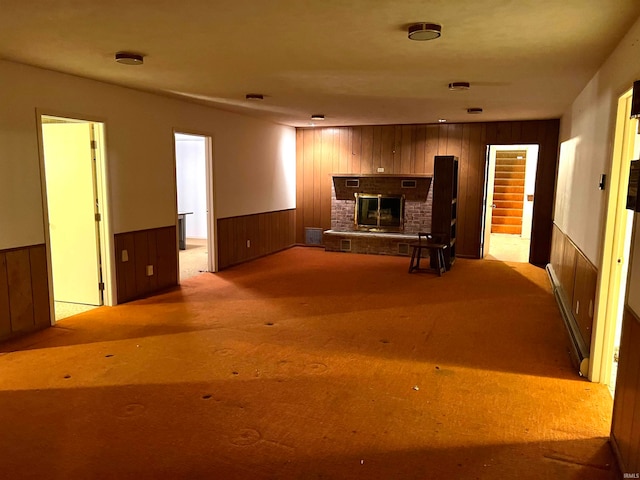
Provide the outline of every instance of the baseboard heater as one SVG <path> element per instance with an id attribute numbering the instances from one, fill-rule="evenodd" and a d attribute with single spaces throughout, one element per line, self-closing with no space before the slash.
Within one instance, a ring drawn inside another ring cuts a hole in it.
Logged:
<path id="1" fill-rule="evenodd" d="M 587 377 L 589 365 L 589 351 L 583 340 L 569 304 L 556 274 L 551 264 L 547 264 L 546 269 L 549 276 L 553 292 L 559 307 L 560 313 L 568 333 L 570 341 L 570 349 L 569 353 L 572 361 L 581 376 Z"/>

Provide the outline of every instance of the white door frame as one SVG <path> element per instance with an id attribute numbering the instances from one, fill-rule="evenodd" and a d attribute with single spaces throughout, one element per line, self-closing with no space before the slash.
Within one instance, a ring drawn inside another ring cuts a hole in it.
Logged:
<path id="1" fill-rule="evenodd" d="M 591 381 L 608 384 L 610 380 L 615 337 L 616 324 L 620 319 L 624 304 L 621 293 L 625 288 L 629 262 L 630 240 L 626 199 L 629 176 L 630 160 L 634 153 L 634 142 L 638 120 L 630 120 L 630 107 L 632 90 L 628 90 L 619 97 L 618 101 L 611 169 L 608 182 L 609 191 L 605 213 L 605 223 L 601 267 L 599 271 L 595 312 L 588 376 Z"/>
<path id="2" fill-rule="evenodd" d="M 98 202 L 100 206 L 101 220 L 98 225 L 102 273 L 102 280 L 105 286 L 103 293 L 103 305 L 114 306 L 116 298 L 115 294 L 116 290 L 114 244 L 112 230 L 111 209 L 107 154 L 106 149 L 106 120 L 89 115 L 47 110 L 36 108 L 36 115 L 37 135 L 42 198 L 43 222 L 45 241 L 51 325 L 55 325 L 55 310 L 52 269 L 51 246 L 49 223 L 45 165 L 42 123 L 42 116 L 55 117 L 72 121 L 79 121 L 92 123 L 96 126 L 95 133 L 95 139 L 97 143 L 96 156 L 96 177 Z"/>
<path id="3" fill-rule="evenodd" d="M 178 285 L 180 281 L 178 214 L 177 169 L 176 142 L 175 135 L 180 134 L 202 137 L 205 139 L 205 160 L 206 182 L 207 224 L 207 234 L 208 268 L 209 272 L 218 272 L 217 237 L 217 218 L 215 208 L 215 181 L 213 136 L 211 133 L 199 131 L 187 128 L 174 128 L 172 132 L 172 139 L 174 162 L 174 186 L 176 229 L 176 254 L 178 259 L 177 278 Z"/>
<path id="4" fill-rule="evenodd" d="M 485 171 L 487 176 L 485 182 L 485 200 L 483 208 L 483 229 L 481 259 L 489 254 L 493 207 L 493 197 L 495 182 L 496 154 L 498 151 L 527 150 L 527 165 L 526 172 L 525 189 L 523 201 L 523 233 L 527 231 L 524 225 L 525 218 L 524 211 L 524 207 L 527 207 L 527 195 L 531 195 L 535 196 L 535 180 L 537 172 L 537 165 L 539 153 L 539 144 L 489 144 L 487 148 L 486 160 L 487 164 Z M 530 239 L 533 203 L 531 205 L 531 215 L 528 216 L 528 238 Z M 533 191 L 527 188 L 529 178 L 532 177 Z M 535 164 L 535 169 L 530 168 L 530 157 Z"/>

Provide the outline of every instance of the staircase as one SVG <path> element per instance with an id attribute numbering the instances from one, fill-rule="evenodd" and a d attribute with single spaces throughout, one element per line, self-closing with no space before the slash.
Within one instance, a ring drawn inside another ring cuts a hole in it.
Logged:
<path id="1" fill-rule="evenodd" d="M 522 234 L 522 222 L 526 164 L 526 151 L 499 151 L 496 155 L 496 162 L 493 204 L 491 233 Z"/>

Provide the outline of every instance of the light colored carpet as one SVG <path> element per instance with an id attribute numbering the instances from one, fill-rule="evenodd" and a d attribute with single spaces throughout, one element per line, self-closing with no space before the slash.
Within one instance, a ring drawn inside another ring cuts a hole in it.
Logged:
<path id="1" fill-rule="evenodd" d="M 117 307 L 102 307 L 67 319 L 62 325 L 3 345 L 0 355 L 0 408 L 2 475 L 7 478 L 89 479 L 502 479 L 614 479 L 612 454 L 608 442 L 612 402 L 606 386 L 586 382 L 574 373 L 565 349 L 564 328 L 544 270 L 528 264 L 460 259 L 442 278 L 429 273 L 407 274 L 408 258 L 334 253 L 308 248 L 295 248 L 218 273 L 187 278 L 180 289 Z"/>
<path id="2" fill-rule="evenodd" d="M 179 257 L 180 281 L 208 272 L 208 261 L 207 240 L 203 239 L 187 238 L 185 242 L 186 250 L 179 250 Z"/>
<path id="3" fill-rule="evenodd" d="M 493 260 L 497 260 L 505 262 L 513 262 L 526 263 L 529 261 L 530 245 L 530 239 L 525 239 L 518 235 L 492 233 L 489 245 L 489 255 L 485 255 L 485 259 Z"/>

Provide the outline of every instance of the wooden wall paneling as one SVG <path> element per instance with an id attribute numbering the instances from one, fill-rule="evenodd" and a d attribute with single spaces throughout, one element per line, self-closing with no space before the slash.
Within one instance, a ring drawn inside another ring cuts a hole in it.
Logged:
<path id="1" fill-rule="evenodd" d="M 579 252 L 577 252 L 576 259 L 575 281 L 572 308 L 572 312 L 578 326 L 584 342 L 588 349 L 590 349 L 593 324 L 593 311 L 595 302 L 595 298 L 597 278 L 597 271 L 593 265 Z"/>
<path id="2" fill-rule="evenodd" d="M 382 161 L 382 126 L 373 126 L 372 149 L 372 166 L 371 173 L 377 173 L 377 168 L 382 166 Z"/>
<path id="3" fill-rule="evenodd" d="M 613 412 L 612 429 L 612 435 L 615 440 L 622 463 L 621 468 L 622 472 L 637 472 L 640 468 L 639 462 L 640 450 L 640 351 L 637 347 L 640 342 L 640 321 L 626 306 L 623 318 L 623 329 L 620 350 L 620 358 L 617 375 L 616 390 Z"/>
<path id="4" fill-rule="evenodd" d="M 303 227 L 314 227 L 314 191 L 315 187 L 314 168 L 315 130 L 311 129 L 303 130 L 304 136 L 304 143 L 303 147 L 304 155 L 304 189 L 303 196 L 304 200 L 303 207 Z M 232 239 L 227 239 L 229 246 L 231 246 Z M 229 259 L 231 262 L 231 251 L 229 251 Z M 300 241 L 304 244 L 304 235 Z"/>
<path id="5" fill-rule="evenodd" d="M 124 233 L 115 235 L 116 255 L 116 270 L 118 294 L 118 302 L 121 303 L 136 297 L 136 280 L 135 257 L 135 248 L 134 237 L 132 233 Z M 122 262 L 122 252 L 126 249 L 128 256 L 128 262 Z"/>
<path id="6" fill-rule="evenodd" d="M 152 265 L 153 269 L 153 275 L 148 277 L 148 287 L 150 292 L 157 291 L 158 289 L 158 276 L 157 276 L 159 267 L 158 263 L 157 246 L 157 229 L 149 230 L 147 234 L 147 259 L 148 265 Z"/>
<path id="7" fill-rule="evenodd" d="M 520 121 L 513 121 L 515 122 L 511 122 L 512 134 L 513 139 L 518 139 L 518 140 L 522 138 L 522 122 Z M 514 141 L 515 144 L 518 141 Z"/>
<path id="8" fill-rule="evenodd" d="M 463 227 L 466 231 L 463 244 L 457 248 L 460 255 L 475 258 L 480 257 L 480 238 L 482 226 L 482 198 L 484 194 L 484 183 L 485 157 L 483 153 L 485 148 L 482 142 L 482 136 L 483 130 L 481 126 L 477 132 L 480 137 L 473 137 L 481 141 L 470 152 L 468 160 L 469 167 L 467 174 L 467 195 L 463 200 L 464 204 L 459 207 L 465 212 L 465 222 Z"/>
<path id="9" fill-rule="evenodd" d="M 341 173 L 349 172 L 352 158 L 352 146 L 351 139 L 352 141 L 351 129 L 346 127 L 342 127 L 338 129 L 338 139 L 339 159 L 335 171 Z"/>
<path id="10" fill-rule="evenodd" d="M 156 265 L 157 286 L 162 289 L 176 284 L 177 274 L 176 236 L 176 231 L 175 227 L 167 227 L 156 230 Z"/>
<path id="11" fill-rule="evenodd" d="M 322 175 L 322 155 L 324 146 L 322 142 L 322 129 L 314 129 L 314 143 L 313 166 L 313 176 L 314 180 L 313 197 L 313 227 L 322 227 L 321 201 L 322 197 L 322 187 L 323 183 L 321 175 Z"/>
<path id="12" fill-rule="evenodd" d="M 37 245 L 29 248 L 29 252 L 31 271 L 31 283 L 33 295 L 33 304 L 34 320 L 36 327 L 45 328 L 51 325 L 49 293 L 46 252 L 45 245 Z"/>
<path id="13" fill-rule="evenodd" d="M 363 126 L 361 129 L 361 160 L 360 165 L 362 174 L 369 174 L 375 172 L 374 159 L 374 127 L 370 126 Z"/>
<path id="14" fill-rule="evenodd" d="M 332 182 L 331 173 L 337 173 L 333 171 L 334 140 L 335 140 L 334 130 L 329 128 L 324 128 L 320 130 L 322 144 L 320 172 L 320 176 L 319 183 L 321 187 L 320 192 L 320 222 L 318 226 L 325 230 L 331 229 L 331 192 Z"/>
<path id="15" fill-rule="evenodd" d="M 399 162 L 399 166 L 397 168 L 398 173 L 415 173 L 413 153 L 414 153 L 413 148 L 415 129 L 415 125 L 404 125 L 399 127 L 399 132 L 398 151 L 395 158 Z"/>
<path id="16" fill-rule="evenodd" d="M 414 139 L 412 151 L 413 161 L 413 172 L 417 174 L 426 174 L 426 165 L 425 161 L 426 157 L 426 149 L 427 125 L 416 125 L 414 133 Z"/>
<path id="17" fill-rule="evenodd" d="M 7 276 L 7 266 L 6 255 L 4 252 L 0 252 L 0 339 L 9 336 L 11 332 L 11 322 L 9 296 L 9 286 Z"/>
<path id="18" fill-rule="evenodd" d="M 561 273 L 561 284 L 569 304 L 573 304 L 575 283 L 576 266 L 578 251 L 571 241 L 565 236 L 564 239 L 563 255 Z"/>
<path id="19" fill-rule="evenodd" d="M 500 145 L 501 144 L 513 144 L 514 140 L 512 136 L 512 122 L 499 122 L 497 125 L 496 139 L 496 143 Z"/>
<path id="20" fill-rule="evenodd" d="M 352 153 L 350 167 L 349 171 L 343 173 L 362 173 L 361 161 L 362 155 L 362 127 L 354 127 L 350 129 L 351 135 Z"/>
<path id="21" fill-rule="evenodd" d="M 447 140 L 446 147 L 447 155 L 452 155 L 461 158 L 464 126 L 463 124 L 448 124 Z"/>
<path id="22" fill-rule="evenodd" d="M 135 297 L 144 295 L 150 291 L 149 277 L 146 274 L 146 267 L 148 263 L 147 251 L 148 239 L 148 232 L 146 231 L 138 231 L 133 233 L 135 256 L 134 254 L 135 276 Z"/>
<path id="23" fill-rule="evenodd" d="M 296 198 L 296 205 L 297 211 L 303 215 L 304 209 L 304 194 L 305 190 L 304 177 L 304 164 L 305 160 L 304 153 L 304 130 L 300 129 L 296 129 Z M 296 242 L 301 244 L 304 243 L 304 223 L 300 220 L 296 226 Z"/>
<path id="24" fill-rule="evenodd" d="M 553 267 L 555 272 L 558 277 L 562 267 L 562 262 L 564 242 L 564 235 L 560 229 L 554 223 L 552 234 L 552 247 L 550 257 L 550 262 Z"/>
<path id="25" fill-rule="evenodd" d="M 392 125 L 390 126 L 383 126 L 381 132 L 381 153 L 380 166 L 384 168 L 384 172 L 392 174 L 397 173 L 395 169 L 396 162 L 395 161 L 395 157 L 397 153 L 396 148 L 396 127 Z"/>
<path id="26" fill-rule="evenodd" d="M 33 296 L 33 292 L 31 282 L 31 271 L 29 249 L 19 249 L 5 252 L 6 258 L 7 277 L 9 288 L 9 301 L 12 333 L 32 330 L 34 326 L 34 313 L 32 304 Z"/>
<path id="27" fill-rule="evenodd" d="M 487 145 L 499 144 L 497 140 L 498 136 L 498 131 L 497 133 L 498 126 L 498 122 L 491 122 L 484 124 L 485 130 L 485 140 Z"/>
<path id="28" fill-rule="evenodd" d="M 522 126 L 521 133 L 520 141 L 524 144 L 539 144 L 541 136 L 540 128 L 545 124 L 539 121 L 529 121 L 527 122 L 523 122 Z"/>
<path id="29" fill-rule="evenodd" d="M 457 247 L 456 255 L 464 254 L 464 247 L 467 242 L 467 229 L 466 224 L 468 217 L 466 210 L 460 207 L 468 202 L 467 198 L 461 198 L 467 196 L 468 192 L 460 187 L 460 183 L 463 179 L 467 183 L 468 177 L 469 165 L 473 154 L 470 147 L 470 137 L 471 129 L 469 125 L 465 125 L 463 129 L 462 138 L 462 145 L 459 157 L 459 180 L 458 191 L 457 222 L 458 224 L 456 237 Z"/>
<path id="30" fill-rule="evenodd" d="M 541 136 L 538 142 L 540 146 L 535 186 L 535 193 L 533 211 L 530 258 L 530 262 L 539 266 L 544 266 L 548 261 L 551 247 L 550 243 L 553 218 L 553 208 L 558 159 L 559 121 L 549 121 L 542 124 L 542 128 L 538 127 L 538 131 Z"/>
<path id="31" fill-rule="evenodd" d="M 425 173 L 429 174 L 433 174 L 434 168 L 434 159 L 436 155 L 439 155 L 440 131 L 440 125 L 428 125 L 426 128 L 425 157 Z"/>

